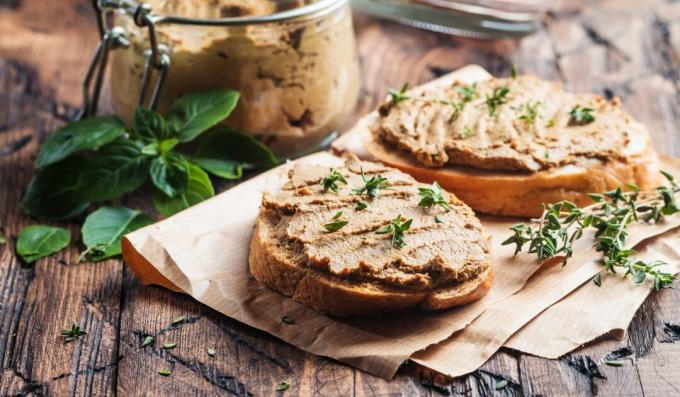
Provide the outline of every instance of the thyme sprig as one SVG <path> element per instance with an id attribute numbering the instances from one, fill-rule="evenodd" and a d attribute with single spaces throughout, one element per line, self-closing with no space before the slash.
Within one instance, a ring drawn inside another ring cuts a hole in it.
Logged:
<path id="1" fill-rule="evenodd" d="M 409 82 L 405 82 L 402 86 L 400 90 L 388 89 L 388 93 L 391 98 L 394 105 L 398 105 L 401 102 L 410 98 L 410 97 L 406 95 L 406 93 L 409 87 Z"/>
<path id="2" fill-rule="evenodd" d="M 323 187 L 323 193 L 326 193 L 329 189 L 336 193 L 339 191 L 338 182 L 345 184 L 347 184 L 347 182 L 343 175 L 336 169 L 330 167 L 330 174 L 327 176 L 321 179 L 321 184 Z"/>
<path id="3" fill-rule="evenodd" d="M 363 168 L 361 168 L 361 176 L 364 182 L 364 185 L 360 187 L 353 190 L 354 194 L 360 195 L 365 192 L 369 197 L 373 198 L 377 196 L 380 190 L 385 190 L 388 186 L 388 179 L 379 175 L 367 178 L 364 173 Z"/>
<path id="4" fill-rule="evenodd" d="M 504 86 L 505 87 L 499 87 L 494 89 L 492 96 L 486 96 L 486 103 L 490 116 L 495 115 L 498 107 L 503 104 L 507 103 L 507 95 L 509 92 L 509 88 Z"/>
<path id="5" fill-rule="evenodd" d="M 61 330 L 60 334 L 64 339 L 64 343 L 67 343 L 79 338 L 79 337 L 87 334 L 87 332 L 74 322 L 69 330 L 68 328 Z"/>
<path id="6" fill-rule="evenodd" d="M 391 223 L 384 227 L 376 231 L 376 234 L 392 234 L 391 242 L 394 247 L 399 249 L 404 247 L 406 244 L 404 238 L 404 233 L 409 230 L 412 223 L 413 219 L 409 219 L 402 223 L 402 218 L 399 214 Z"/>
<path id="7" fill-rule="evenodd" d="M 437 181 L 434 181 L 431 187 L 423 188 L 422 187 L 418 188 L 419 192 L 418 193 L 422 198 L 418 204 L 418 206 L 429 208 L 438 205 L 445 209 L 448 212 L 450 208 L 448 201 L 443 192 L 443 191 Z"/>
<path id="8" fill-rule="evenodd" d="M 652 279 L 655 288 L 659 289 L 673 283 L 675 275 L 658 270 L 665 263 L 660 261 L 647 262 L 633 259 L 634 250 L 626 249 L 627 228 L 631 223 L 639 221 L 658 222 L 665 216 L 680 212 L 675 195 L 680 189 L 673 176 L 663 171 L 663 173 L 669 184 L 657 187 L 654 193 L 644 195 L 636 185 L 627 185 L 629 191 L 624 191 L 621 187 L 605 193 L 588 195 L 595 203 L 582 209 L 568 201 L 562 201 L 549 205 L 545 205 L 542 216 L 528 224 L 519 224 L 511 227 L 512 235 L 501 244 L 506 245 L 515 244 L 515 255 L 522 251 L 528 242 L 528 253 L 535 254 L 539 260 L 562 256 L 564 266 L 573 254 L 573 244 L 583 236 L 585 230 L 590 228 L 595 229 L 595 251 L 603 253 L 602 263 L 609 272 L 615 273 L 619 270 L 625 270 L 625 276 L 631 275 L 634 282 L 639 284 L 648 278 Z"/>
<path id="9" fill-rule="evenodd" d="M 470 102 L 478 96 L 477 89 L 477 83 L 472 83 L 474 84 L 463 86 L 458 86 L 454 89 L 462 96 L 462 102 L 465 103 Z"/>
<path id="10" fill-rule="evenodd" d="M 592 113 L 594 111 L 592 108 L 582 107 L 580 105 L 576 105 L 570 110 L 570 115 L 569 126 L 580 126 L 588 124 L 594 122 L 595 118 Z"/>
<path id="11" fill-rule="evenodd" d="M 536 101 L 532 103 L 528 101 L 523 107 L 525 112 L 518 118 L 524 122 L 529 125 L 533 125 L 538 115 L 538 109 L 541 103 L 540 101 Z"/>

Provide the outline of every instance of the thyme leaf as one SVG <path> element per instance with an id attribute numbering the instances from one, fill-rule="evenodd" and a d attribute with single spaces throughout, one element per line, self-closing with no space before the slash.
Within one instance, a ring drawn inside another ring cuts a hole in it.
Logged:
<path id="1" fill-rule="evenodd" d="M 81 327 L 74 322 L 69 330 L 68 328 L 62 330 L 60 333 L 61 336 L 64 337 L 64 343 L 67 343 L 79 338 L 79 337 L 87 334 L 86 330 L 79 328 Z"/>
<path id="2" fill-rule="evenodd" d="M 538 108 L 542 102 L 536 100 L 534 103 L 528 102 L 524 105 L 524 113 L 518 118 L 530 125 L 534 125 L 535 121 L 538 114 Z"/>
<path id="3" fill-rule="evenodd" d="M 405 82 L 399 91 L 392 89 L 388 90 L 388 93 L 391 98 L 394 105 L 398 105 L 401 102 L 405 100 L 410 99 L 406 94 L 407 89 L 408 91 L 409 83 Z"/>
<path id="4" fill-rule="evenodd" d="M 348 224 L 348 221 L 339 219 L 342 217 L 343 212 L 342 211 L 338 211 L 332 218 L 330 223 L 324 224 L 324 228 L 329 231 L 331 232 L 335 232 L 339 230 Z"/>
<path id="5" fill-rule="evenodd" d="M 465 103 L 470 102 L 478 96 L 477 89 L 477 82 L 467 86 L 458 86 L 454 89 L 462 96 L 462 102 Z"/>
<path id="6" fill-rule="evenodd" d="M 353 190 L 354 194 L 360 195 L 365 192 L 369 197 L 373 198 L 377 196 L 380 190 L 386 189 L 388 186 L 388 179 L 379 175 L 371 177 L 370 179 L 366 177 L 364 173 L 363 168 L 361 168 L 361 176 L 364 182 L 364 185 L 360 187 Z"/>
<path id="7" fill-rule="evenodd" d="M 450 208 L 448 201 L 443 191 L 436 180 L 430 187 L 426 188 L 419 188 L 419 194 L 422 198 L 418 204 L 418 205 L 422 207 L 429 208 L 438 205 L 445 209 L 448 212 Z"/>
<path id="8" fill-rule="evenodd" d="M 391 223 L 384 227 L 377 230 L 376 234 L 392 234 L 391 242 L 393 246 L 398 249 L 403 248 L 406 244 L 404 238 L 404 233 L 409 230 L 412 223 L 413 219 L 409 219 L 402 223 L 401 219 L 401 215 L 398 215 Z"/>
<path id="9" fill-rule="evenodd" d="M 570 115 L 569 126 L 579 126 L 586 125 L 595 121 L 595 118 L 592 114 L 593 110 L 592 108 L 582 107 L 580 105 L 576 105 L 570 110 Z"/>
<path id="10" fill-rule="evenodd" d="M 345 184 L 347 184 L 347 182 L 343 175 L 336 169 L 330 167 L 330 173 L 327 177 L 322 178 L 320 183 L 323 187 L 323 194 L 330 190 L 336 193 L 339 191 L 338 182 Z"/>
<path id="11" fill-rule="evenodd" d="M 499 87 L 494 89 L 492 96 L 486 96 L 486 103 L 490 116 L 494 116 L 496 114 L 497 108 L 503 104 L 507 103 L 507 95 L 509 92 L 509 87 Z"/>

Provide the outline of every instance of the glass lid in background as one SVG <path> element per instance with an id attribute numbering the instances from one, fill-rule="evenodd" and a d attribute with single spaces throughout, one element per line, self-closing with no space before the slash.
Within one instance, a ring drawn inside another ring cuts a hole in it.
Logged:
<path id="1" fill-rule="evenodd" d="M 208 18 L 213 19 L 247 17 L 265 16 L 300 8 L 311 4 L 320 2 L 320 0 L 208 0 L 147 0 L 154 10 L 162 10 L 165 15 L 190 18 Z"/>
<path id="2" fill-rule="evenodd" d="M 540 0 L 352 0 L 352 5 L 358 10 L 420 28 L 446 33 L 478 38 L 520 37 L 534 32 L 538 27 L 544 13 L 552 1 Z"/>

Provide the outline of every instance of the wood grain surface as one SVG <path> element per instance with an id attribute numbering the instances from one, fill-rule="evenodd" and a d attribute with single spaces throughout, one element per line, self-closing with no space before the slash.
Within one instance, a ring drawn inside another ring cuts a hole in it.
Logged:
<path id="1" fill-rule="evenodd" d="M 18 202 L 33 172 L 33 161 L 39 145 L 54 128 L 75 115 L 80 102 L 80 81 L 98 38 L 89 0 L 0 0 L 0 226 L 11 241 L 0 248 L 0 395 L 275 395 L 278 382 L 291 380 L 286 396 L 489 395 L 636 395 L 659 396 L 680 395 L 680 290 L 671 289 L 651 295 L 639 311 L 622 341 L 608 336 L 554 362 L 503 349 L 474 374 L 451 380 L 407 363 L 390 382 L 324 358 L 313 356 L 223 316 L 180 294 L 141 285 L 119 260 L 77 264 L 78 248 L 74 247 L 54 257 L 38 261 L 33 268 L 22 267 L 15 256 L 12 240 L 24 226 L 36 222 L 19 213 Z M 680 75 L 680 3 L 660 0 L 623 0 L 596 2 L 557 0 L 539 32 L 522 40 L 475 41 L 417 30 L 355 14 L 355 21 L 364 77 L 362 94 L 356 117 L 374 108 L 388 87 L 399 87 L 403 82 L 420 83 L 470 63 L 477 63 L 496 75 L 507 75 L 513 61 L 522 71 L 562 81 L 568 89 L 620 96 L 630 112 L 649 127 L 658 151 L 680 157 Z M 88 336 L 64 345 L 58 332 L 75 321 L 86 328 Z M 122 199 L 121 204 L 151 210 L 148 191 Z M 601 362 L 609 354 L 624 358 L 624 367 L 608 367 Z M 141 348 L 143 338 L 150 335 L 157 340 L 152 346 Z M 178 342 L 177 349 L 163 351 L 161 342 Z M 78 222 L 62 224 L 78 237 Z M 180 314 L 189 319 L 179 326 L 170 324 Z M 170 377 L 157 375 L 160 369 L 173 369 Z M 496 391 L 497 383 L 507 380 L 507 387 Z M 207 355 L 207 347 L 216 349 L 215 357 Z"/>

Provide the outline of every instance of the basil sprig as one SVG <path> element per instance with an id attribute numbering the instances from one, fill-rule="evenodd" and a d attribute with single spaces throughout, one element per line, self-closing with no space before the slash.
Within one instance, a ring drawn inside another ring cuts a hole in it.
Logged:
<path id="1" fill-rule="evenodd" d="M 169 216 L 214 195 L 212 183 L 206 172 L 225 179 L 239 179 L 244 169 L 277 165 L 276 158 L 269 149 L 248 135 L 232 129 L 213 128 L 233 111 L 239 99 L 238 92 L 230 90 L 212 90 L 185 95 L 172 106 L 166 118 L 156 112 L 139 107 L 135 110 L 133 126 L 128 129 L 120 119 L 114 116 L 96 117 L 69 123 L 50 136 L 40 149 L 36 162 L 37 172 L 28 187 L 21 204 L 23 211 L 29 215 L 48 220 L 62 220 L 74 217 L 87 209 L 90 204 L 111 200 L 138 189 L 151 180 L 153 201 L 159 213 Z M 190 146 L 199 148 L 190 154 L 186 144 L 200 137 L 200 141 Z"/>

